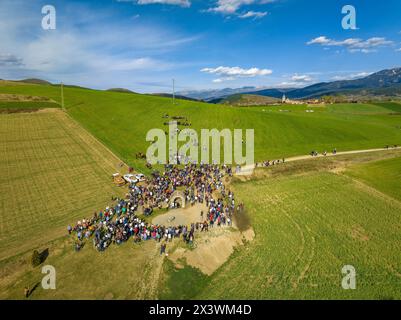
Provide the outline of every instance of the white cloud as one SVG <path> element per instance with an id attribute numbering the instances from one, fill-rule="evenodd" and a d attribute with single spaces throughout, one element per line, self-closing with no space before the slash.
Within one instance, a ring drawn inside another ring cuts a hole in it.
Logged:
<path id="1" fill-rule="evenodd" d="M 209 11 L 222 13 L 225 14 L 233 14 L 242 6 L 251 4 L 255 2 L 255 0 L 218 0 L 216 6 L 212 8 L 209 9 Z"/>
<path id="2" fill-rule="evenodd" d="M 300 75 L 296 74 L 292 76 L 291 79 L 294 82 L 310 82 L 314 80 L 308 75 Z"/>
<path id="3" fill-rule="evenodd" d="M 339 81 L 340 80 L 352 80 L 366 77 L 372 74 L 372 72 L 357 72 L 359 73 L 355 73 L 341 76 L 339 75 L 332 77 L 331 80 Z"/>
<path id="4" fill-rule="evenodd" d="M 143 58 L 129 59 L 124 59 L 116 62 L 105 60 L 105 70 L 116 71 L 133 71 L 137 70 L 152 71 L 160 71 L 170 69 L 173 65 L 166 62 L 147 57 L 141 57 Z"/>
<path id="5" fill-rule="evenodd" d="M 294 88 L 301 87 L 303 86 L 299 84 L 301 83 L 295 82 L 285 81 L 283 82 L 282 82 L 274 86 L 274 87 L 281 88 Z"/>
<path id="6" fill-rule="evenodd" d="M 227 81 L 233 81 L 237 79 L 234 77 L 225 77 L 223 78 L 218 78 L 213 80 L 213 83 L 221 83 Z"/>
<path id="7" fill-rule="evenodd" d="M 383 37 L 373 37 L 365 40 L 358 38 L 350 38 L 340 41 L 331 39 L 324 36 L 320 36 L 308 42 L 307 41 L 307 45 L 320 45 L 324 47 L 330 47 L 334 46 L 347 48 L 351 52 L 357 52 L 368 53 L 377 51 L 374 48 L 389 46 L 394 44 L 394 42 Z"/>
<path id="8" fill-rule="evenodd" d="M 241 15 L 239 17 L 243 19 L 250 18 L 255 18 L 255 19 L 264 17 L 265 16 L 269 13 L 267 12 L 262 12 L 248 11 L 248 12 Z"/>
<path id="9" fill-rule="evenodd" d="M 204 68 L 200 70 L 202 72 L 217 75 L 221 77 L 212 81 L 215 83 L 220 83 L 226 81 L 233 81 L 239 78 L 251 78 L 259 76 L 264 76 L 272 74 L 272 70 L 266 69 L 260 69 L 255 67 L 253 68 L 245 69 L 238 67 L 227 67 L 222 66 L 215 68 Z"/>
<path id="10" fill-rule="evenodd" d="M 189 0 L 117 0 L 117 2 L 133 2 L 138 4 L 139 5 L 158 4 L 177 5 L 183 7 L 190 7 L 191 3 Z"/>
<path id="11" fill-rule="evenodd" d="M 401 48 L 395 50 L 398 52 L 401 52 Z"/>
<path id="12" fill-rule="evenodd" d="M 103 89 L 116 86 L 128 87 L 140 91 L 132 86 L 138 81 L 149 81 L 154 77 L 164 77 L 171 69 L 183 66 L 184 62 L 175 62 L 165 57 L 174 57 L 171 53 L 197 40 L 199 36 L 191 34 L 187 35 L 178 30 L 152 23 L 133 24 L 131 17 L 119 21 L 109 21 L 110 12 L 99 10 L 95 13 L 85 6 L 79 6 L 80 10 L 76 10 L 76 4 L 66 7 L 66 10 L 58 12 L 58 18 L 64 22 L 53 31 L 43 31 L 36 15 L 32 14 L 36 9 L 36 5 L 29 3 L 21 8 L 15 0 L 0 2 L 0 70 L 1 78 L 8 79 L 18 79 L 31 77 L 40 78 L 54 82 L 62 82 Z M 69 11 L 78 12 L 74 19 L 63 19 Z"/>
<path id="13" fill-rule="evenodd" d="M 277 0 L 218 0 L 215 6 L 208 9 L 207 11 L 212 12 L 223 13 L 221 14 L 230 15 L 237 14 L 237 11 L 243 6 L 248 5 L 257 4 L 261 5 L 273 2 Z M 248 13 L 245 13 L 241 15 L 243 16 L 248 14 L 252 15 L 253 12 L 253 17 L 258 16 L 256 17 L 261 17 L 267 15 L 263 12 L 258 12 L 248 11 Z M 252 17 L 250 16 L 249 16 L 245 18 Z"/>

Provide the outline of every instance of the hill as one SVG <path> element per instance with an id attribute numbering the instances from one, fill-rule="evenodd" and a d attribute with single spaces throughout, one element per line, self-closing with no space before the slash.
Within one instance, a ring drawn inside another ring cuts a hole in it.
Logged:
<path id="1" fill-rule="evenodd" d="M 15 82 L 19 82 L 31 84 L 50 85 L 53 84 L 45 80 L 33 78 L 27 78 L 29 79 L 18 80 Z"/>
<path id="2" fill-rule="evenodd" d="M 208 101 L 236 94 L 248 92 L 252 90 L 256 90 L 258 88 L 254 87 L 243 87 L 241 88 L 234 88 L 236 89 L 229 88 L 219 89 L 203 90 L 199 90 L 185 91 L 177 92 L 177 94 L 183 96 L 199 100 Z"/>
<path id="3" fill-rule="evenodd" d="M 270 89 L 265 89 L 256 91 L 248 92 L 244 93 L 247 94 L 258 95 L 270 97 L 274 98 L 281 99 L 283 95 L 284 94 L 288 95 L 288 92 L 290 92 L 297 89 L 291 88 L 282 88 L 276 89 L 272 88 Z"/>
<path id="4" fill-rule="evenodd" d="M 303 88 L 295 89 L 288 89 L 285 93 L 289 98 L 296 99 L 314 98 L 326 95 L 333 95 L 338 94 L 347 95 L 362 96 L 369 95 L 373 96 L 378 95 L 390 95 L 392 96 L 401 95 L 401 68 L 395 68 L 393 69 L 383 70 L 365 77 L 359 79 L 317 83 Z M 246 93 L 277 97 L 278 97 L 284 93 L 281 89 L 271 89 L 265 90 L 248 92 Z"/>
<path id="5" fill-rule="evenodd" d="M 274 98 L 260 95 L 244 94 L 237 94 L 229 96 L 220 98 L 208 101 L 210 102 L 208 103 L 225 104 L 239 106 L 251 106 L 266 105 L 278 103 L 281 100 Z"/>
<path id="6" fill-rule="evenodd" d="M 390 144 L 401 144 L 401 134 L 399 116 L 401 105 L 397 103 L 383 103 L 379 109 L 377 105 L 338 104 L 313 108 L 314 112 L 308 112 L 308 106 L 288 106 L 256 108 L 242 108 L 184 100 L 177 99 L 174 106 L 170 98 L 156 96 L 65 87 L 65 106 L 69 114 L 127 163 L 140 171 L 148 172 L 145 161 L 134 157 L 137 152 L 146 152 L 149 145 L 145 138 L 148 131 L 155 128 L 167 130 L 165 115 L 186 117 L 193 127 L 198 133 L 202 129 L 218 129 L 253 128 L 255 132 L 255 159 L 259 161 L 269 159 L 307 154 L 312 150 L 330 150 L 335 147 L 339 150 L 363 149 L 380 147 Z M 60 103 L 60 88 L 55 86 L 25 84 L 0 86 L 0 93 L 17 94 L 46 97 Z"/>
<path id="7" fill-rule="evenodd" d="M 175 99 L 185 100 L 192 101 L 203 101 L 198 99 L 187 97 L 188 96 L 179 95 L 175 95 Z M 173 97 L 173 95 L 172 94 L 164 93 L 155 93 L 150 95 L 156 96 L 168 98 L 172 99 Z"/>
<path id="8" fill-rule="evenodd" d="M 114 92 L 129 93 L 136 93 L 128 89 L 122 88 L 111 88 L 106 90 L 107 91 Z"/>

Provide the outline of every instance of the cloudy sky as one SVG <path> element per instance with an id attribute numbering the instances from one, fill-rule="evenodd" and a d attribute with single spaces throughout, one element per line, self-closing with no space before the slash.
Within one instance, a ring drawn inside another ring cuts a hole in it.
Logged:
<path id="1" fill-rule="evenodd" d="M 40 78 L 55 82 L 61 82 L 101 89 L 123 87 L 139 92 L 170 92 L 172 77 L 176 80 L 178 90 L 215 89 L 229 87 L 233 88 L 245 86 L 268 87 L 304 86 L 315 82 L 356 78 L 386 68 L 401 66 L 401 0 L 354 0 L 350 1 L 334 0 L 317 1 L 313 0 L 99 0 L 95 1 L 57 0 L 0 0 L 0 79 Z M 346 30 L 342 29 L 342 6 L 352 3 L 356 10 L 356 30 Z M 46 30 L 42 29 L 42 7 L 51 4 L 56 10 L 56 30 Z"/>

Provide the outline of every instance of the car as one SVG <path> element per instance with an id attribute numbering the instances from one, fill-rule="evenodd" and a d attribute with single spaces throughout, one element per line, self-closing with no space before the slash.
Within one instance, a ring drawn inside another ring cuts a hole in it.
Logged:
<path id="1" fill-rule="evenodd" d="M 131 184 L 135 184 L 139 182 L 145 181 L 145 176 L 142 174 L 125 174 L 123 177 L 125 181 Z"/>
<path id="2" fill-rule="evenodd" d="M 145 181 L 145 176 L 142 174 L 136 174 L 135 177 L 137 180 L 137 182 L 141 182 Z"/>

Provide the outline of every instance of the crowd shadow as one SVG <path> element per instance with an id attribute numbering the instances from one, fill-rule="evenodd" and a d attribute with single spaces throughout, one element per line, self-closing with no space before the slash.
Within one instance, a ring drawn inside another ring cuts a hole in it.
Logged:
<path id="1" fill-rule="evenodd" d="M 41 263 L 45 262 L 49 255 L 49 248 L 44 249 L 41 253 L 39 253 Z"/>
<path id="2" fill-rule="evenodd" d="M 38 287 L 40 284 L 40 282 L 38 282 L 31 288 L 26 288 L 25 291 L 26 289 L 25 296 L 27 298 L 29 298 Z"/>

